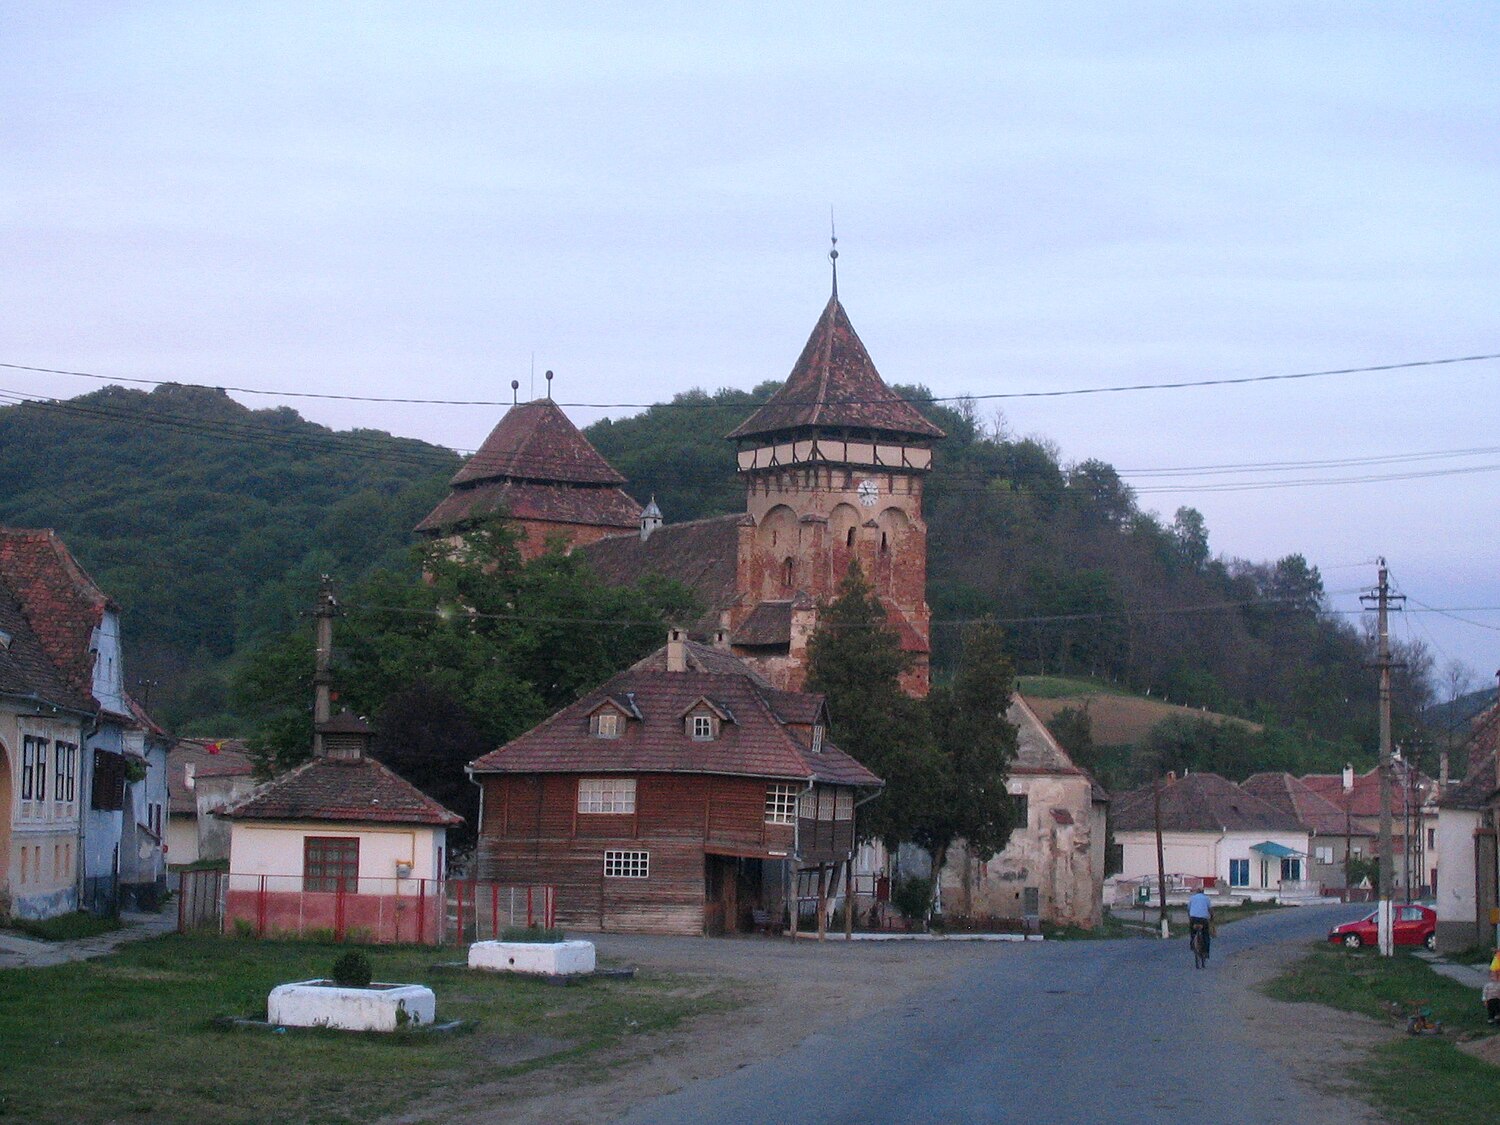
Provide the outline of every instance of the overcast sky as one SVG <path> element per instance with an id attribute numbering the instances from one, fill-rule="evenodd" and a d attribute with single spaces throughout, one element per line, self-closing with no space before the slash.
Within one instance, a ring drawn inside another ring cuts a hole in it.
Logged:
<path id="1" fill-rule="evenodd" d="M 509 381 L 554 368 L 560 402 L 637 403 L 786 376 L 827 297 L 829 207 L 838 218 L 841 299 L 888 382 L 923 382 L 939 395 L 998 395 L 1165 381 L 1276 375 L 1500 352 L 1500 4 L 1482 3 L 755 5 L 752 14 L 706 12 L 707 5 L 11 3 L 0 16 L 0 362 L 137 378 L 331 394 L 509 401 Z M 1214 552 L 1259 559 L 1304 552 L 1345 609 L 1385 555 L 1409 601 L 1459 614 L 1406 613 L 1395 633 L 1429 641 L 1440 664 L 1461 658 L 1492 685 L 1500 646 L 1500 360 L 1211 388 L 996 400 L 1011 431 L 1052 439 L 1066 459 L 1111 461 L 1167 519 L 1183 503 L 1206 514 Z M 342 402 L 237 394 L 253 407 L 286 404 L 333 427 L 370 426 L 467 450 L 482 441 L 503 408 Z M 1324 461 L 1476 450 L 1442 458 L 1162 479 L 1143 469 Z M 67 398 L 97 388 L 97 381 L 0 369 L 3 392 Z M 1407 480 L 1215 492 L 1204 484 L 1376 476 L 1464 469 Z M 605 411 L 570 410 L 581 425 Z"/>

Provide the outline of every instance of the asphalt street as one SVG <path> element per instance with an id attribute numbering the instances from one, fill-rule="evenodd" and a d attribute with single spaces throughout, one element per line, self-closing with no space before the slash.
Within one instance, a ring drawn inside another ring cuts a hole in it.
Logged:
<path id="1" fill-rule="evenodd" d="M 1315 1115 L 1285 1068 L 1236 1037 L 1233 1012 L 1217 970 L 1226 956 L 1257 944 L 1321 937 L 1331 924 L 1355 916 L 1348 905 L 1276 911 L 1221 928 L 1208 968 L 1195 971 L 1185 939 L 1057 942 L 1003 950 L 896 1007 L 811 1035 L 785 1053 L 637 1107 L 621 1121 L 637 1125 L 711 1122 L 914 1123 L 1071 1121 L 1304 1124 Z"/>

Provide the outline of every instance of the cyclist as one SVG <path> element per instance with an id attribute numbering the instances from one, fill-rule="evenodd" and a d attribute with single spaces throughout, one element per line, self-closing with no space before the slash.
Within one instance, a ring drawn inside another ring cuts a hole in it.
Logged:
<path id="1" fill-rule="evenodd" d="M 1208 895 L 1201 888 L 1189 898 L 1188 909 L 1190 943 L 1194 934 L 1202 932 L 1203 953 L 1205 960 L 1209 954 L 1213 913 L 1212 904 Z"/>

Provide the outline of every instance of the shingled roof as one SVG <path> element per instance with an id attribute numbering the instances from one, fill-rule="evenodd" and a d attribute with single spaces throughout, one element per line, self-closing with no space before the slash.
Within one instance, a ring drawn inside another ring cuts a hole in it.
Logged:
<path id="1" fill-rule="evenodd" d="M 1205 831 L 1300 832 L 1304 830 L 1291 813 L 1245 791 L 1239 786 L 1214 773 L 1195 773 L 1161 783 L 1161 828 L 1171 831 Z M 1116 831 L 1149 830 L 1155 827 L 1153 789 L 1149 785 L 1117 797 L 1114 802 L 1113 825 Z"/>
<path id="2" fill-rule="evenodd" d="M 536 727 L 471 764 L 474 774 L 591 773 L 672 773 L 750 777 L 870 787 L 883 785 L 877 776 L 825 739 L 817 754 L 811 748 L 810 722 L 823 712 L 821 695 L 777 691 L 732 654 L 684 641 L 686 671 L 667 671 L 667 649 L 660 649 Z M 626 722 L 622 736 L 614 740 L 592 736 L 588 716 L 609 698 L 628 696 L 643 718 Z M 695 741 L 687 734 L 682 717 L 697 701 L 708 698 L 734 718 L 723 723 L 713 741 Z"/>
<path id="3" fill-rule="evenodd" d="M 218 814 L 230 819 L 253 820 L 324 821 L 452 826 L 463 822 L 463 818 L 442 806 L 373 758 L 362 756 L 355 758 L 317 757 L 262 785 L 244 799 Z"/>
<path id="4" fill-rule="evenodd" d="M 1311 832 L 1320 835 L 1343 835 L 1350 829 L 1349 820 L 1344 810 L 1321 795 L 1299 779 L 1286 772 L 1261 772 L 1248 778 L 1241 785 L 1242 789 L 1293 815 L 1301 825 Z"/>
<path id="5" fill-rule="evenodd" d="M 498 480 L 481 482 L 468 487 L 455 488 L 415 527 L 417 532 L 440 532 L 495 515 L 521 520 L 613 527 L 621 529 L 639 529 L 640 506 L 619 488 Z"/>
<path id="6" fill-rule="evenodd" d="M 742 513 L 661 526 L 643 541 L 638 534 L 608 537 L 575 549 L 599 577 L 611 585 L 631 585 L 648 573 L 677 581 L 692 590 L 711 613 L 738 600 L 738 568 L 739 524 L 749 518 Z"/>
<path id="7" fill-rule="evenodd" d="M 105 610 L 117 608 L 76 561 L 56 533 L 49 529 L 0 528 L 0 575 L 21 607 L 41 647 L 75 694 L 92 700 L 94 658 L 91 649 L 94 631 L 101 624 Z"/>
<path id="8" fill-rule="evenodd" d="M 812 427 L 857 429 L 931 439 L 944 438 L 944 432 L 894 393 L 883 381 L 834 293 L 823 312 L 785 384 L 763 406 L 726 436 L 732 440 Z"/>
<path id="9" fill-rule="evenodd" d="M 450 480 L 454 487 L 478 481 L 503 479 L 602 485 L 622 485 L 626 480 L 604 459 L 552 399 L 542 399 L 512 406 L 478 450 Z"/>

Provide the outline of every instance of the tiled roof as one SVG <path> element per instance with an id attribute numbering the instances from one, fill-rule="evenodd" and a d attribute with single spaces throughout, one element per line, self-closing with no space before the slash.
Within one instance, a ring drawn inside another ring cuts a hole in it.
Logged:
<path id="1" fill-rule="evenodd" d="M 605 485 L 623 485 L 626 479 L 607 462 L 551 399 L 543 399 L 511 407 L 475 454 L 459 470 L 449 483 L 455 486 L 478 481 L 505 478 L 534 481 Z"/>
<path id="2" fill-rule="evenodd" d="M 54 531 L 0 528 L 0 574 L 22 607 L 36 637 L 75 693 L 92 699 L 93 673 L 92 639 L 106 609 L 116 608 L 75 560 Z"/>
<path id="3" fill-rule="evenodd" d="M 858 429 L 925 438 L 943 438 L 944 432 L 894 393 L 883 381 L 835 295 L 831 297 L 787 380 L 771 399 L 728 435 L 732 440 L 812 427 Z"/>
<path id="4" fill-rule="evenodd" d="M 1253 775 L 1240 785 L 1242 789 L 1293 815 L 1301 825 L 1311 832 L 1320 835 L 1343 835 L 1352 828 L 1344 810 L 1289 773 L 1283 772 L 1264 772 Z"/>
<path id="5" fill-rule="evenodd" d="M 414 529 L 419 532 L 444 532 L 496 515 L 522 520 L 639 529 L 641 507 L 618 487 L 500 480 L 481 482 L 453 489 Z"/>
<path id="6" fill-rule="evenodd" d="M 1161 825 L 1164 830 L 1220 832 L 1231 831 L 1302 832 L 1302 828 L 1293 815 L 1252 794 L 1217 774 L 1196 773 L 1161 782 Z M 1113 825 L 1116 831 L 1149 830 L 1154 827 L 1153 790 L 1149 785 L 1114 798 Z"/>
<path id="7" fill-rule="evenodd" d="M 710 612 L 737 602 L 739 522 L 750 518 L 740 513 L 662 526 L 643 541 L 637 534 L 608 537 L 576 549 L 575 554 L 581 556 L 601 579 L 613 585 L 631 585 L 650 572 L 676 581 L 692 590 Z"/>
<path id="8" fill-rule="evenodd" d="M 225 809 L 220 815 L 233 819 L 363 822 L 449 826 L 460 824 L 463 818 L 440 805 L 375 759 L 363 756 L 356 758 L 317 757 L 260 786 L 245 799 Z"/>
<path id="9" fill-rule="evenodd" d="M 37 698 L 43 702 L 85 712 L 94 711 L 94 700 L 74 689 L 51 661 L 3 576 L 0 572 L 0 630 L 5 636 L 0 638 L 0 694 Z"/>
<path id="10" fill-rule="evenodd" d="M 804 718 L 822 703 L 819 695 L 794 706 L 785 693 L 772 689 L 737 658 L 704 645 L 686 644 L 688 671 L 666 672 L 666 649 L 659 650 L 521 736 L 472 763 L 474 773 L 673 773 L 755 777 L 874 787 L 882 784 L 874 774 L 825 739 L 818 754 L 811 751 L 810 732 L 789 725 L 788 714 Z M 629 694 L 644 718 L 626 723 L 620 739 L 602 739 L 590 735 L 588 717 L 602 699 Z M 734 721 L 721 723 L 717 739 L 700 743 L 691 739 L 680 716 L 703 696 L 712 699 L 734 716 Z"/>
<path id="11" fill-rule="evenodd" d="M 786 645 L 790 644 L 791 632 L 792 602 L 788 600 L 765 601 L 758 603 L 733 634 L 731 639 L 733 644 L 752 647 Z"/>
<path id="12" fill-rule="evenodd" d="M 1304 785 L 1339 809 L 1355 817 L 1378 817 L 1380 813 L 1380 790 L 1379 769 L 1373 769 L 1363 774 L 1354 775 L 1352 791 L 1345 791 L 1341 774 L 1307 774 L 1300 779 Z M 1417 791 L 1424 800 L 1433 790 L 1433 781 L 1417 771 L 1414 778 Z M 1393 804 L 1400 809 L 1400 775 L 1398 771 L 1392 785 Z"/>
<path id="13" fill-rule="evenodd" d="M 196 778 L 231 776 L 250 776 L 253 772 L 253 763 L 247 752 L 245 742 L 235 739 L 181 739 L 168 752 L 168 786 L 170 811 L 176 813 L 190 813 L 196 811 L 196 803 L 192 791 L 186 786 L 186 766 L 192 764 Z"/>

